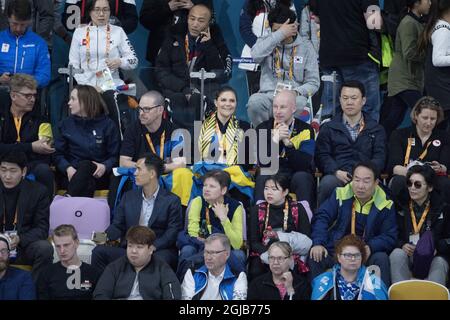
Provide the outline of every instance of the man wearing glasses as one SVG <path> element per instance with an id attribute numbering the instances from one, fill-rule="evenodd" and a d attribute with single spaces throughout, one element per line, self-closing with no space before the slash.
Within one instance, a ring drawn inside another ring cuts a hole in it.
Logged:
<path id="1" fill-rule="evenodd" d="M 186 168 L 186 158 L 176 155 L 172 155 L 173 149 L 183 147 L 184 140 L 182 136 L 177 134 L 173 135 L 174 128 L 172 123 L 163 117 L 165 110 L 164 104 L 165 104 L 164 98 L 158 91 L 149 91 L 141 97 L 138 109 L 139 113 L 139 118 L 125 133 L 120 152 L 120 167 L 135 168 L 137 159 L 144 153 L 149 152 L 155 154 L 164 161 L 164 183 L 167 188 L 180 197 L 183 206 L 187 206 L 189 200 L 192 183 L 192 171 Z"/>
<path id="2" fill-rule="evenodd" d="M 35 287 L 30 273 L 13 267 L 9 267 L 9 257 L 11 246 L 11 240 L 8 235 L 0 234 L 0 300 L 36 300 L 36 294 Z"/>
<path id="3" fill-rule="evenodd" d="M 46 87 L 50 80 L 51 68 L 48 47 L 45 40 L 31 30 L 30 26 L 32 22 L 32 9 L 29 0 L 16 0 L 8 6 L 7 11 L 9 28 L 0 32 L 0 42 L 1 46 L 0 53 L 0 84 L 9 84 L 12 75 L 18 73 L 23 73 L 33 75 L 38 83 L 39 88 Z"/>
<path id="4" fill-rule="evenodd" d="M 311 279 L 333 266 L 334 262 L 334 246 L 337 241 L 349 234 L 357 235 L 363 239 L 366 244 L 365 248 L 367 259 L 366 265 L 376 265 L 380 267 L 382 280 L 388 287 L 390 283 L 390 267 L 388 254 L 394 249 L 397 243 L 397 229 L 396 214 L 393 201 L 387 199 L 387 195 L 382 188 L 378 186 L 376 166 L 370 162 L 359 162 L 353 169 L 351 183 L 335 189 L 330 197 L 322 204 L 312 220 L 312 246 L 308 263 L 311 271 Z"/>
<path id="5" fill-rule="evenodd" d="M 52 131 L 49 123 L 33 110 L 35 104 L 37 91 L 37 82 L 32 76 L 25 74 L 16 74 L 11 77 L 10 84 L 10 92 L 11 104 L 9 108 L 0 111 L 0 155 L 4 154 L 12 150 L 21 151 L 27 154 L 27 163 L 28 173 L 32 173 L 37 181 L 46 186 L 49 197 L 53 197 L 54 183 L 54 175 L 49 166 L 51 159 L 51 155 L 55 150 L 52 146 Z"/>
<path id="6" fill-rule="evenodd" d="M 186 273 L 181 287 L 183 300 L 246 300 L 247 296 L 247 280 L 246 275 L 243 271 L 236 275 L 232 272 L 227 261 L 230 256 L 230 252 L 231 248 L 230 241 L 225 234 L 216 233 L 211 235 L 205 240 L 204 257 L 205 264 L 200 268 L 196 270 L 189 269 Z"/>

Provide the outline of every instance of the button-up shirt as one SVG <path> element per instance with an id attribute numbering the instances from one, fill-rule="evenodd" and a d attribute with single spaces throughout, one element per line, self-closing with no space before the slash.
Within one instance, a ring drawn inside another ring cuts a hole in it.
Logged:
<path id="1" fill-rule="evenodd" d="M 219 286 L 223 279 L 225 271 L 225 268 L 222 273 L 218 276 L 215 276 L 208 272 L 208 283 L 206 288 L 200 300 L 222 300 L 222 299 L 219 292 Z"/>
<path id="2" fill-rule="evenodd" d="M 148 223 L 151 217 L 153 211 L 155 200 L 159 191 L 159 184 L 156 190 L 153 195 L 152 195 L 147 198 L 145 196 L 144 191 L 142 191 L 142 196 L 143 200 L 142 203 L 142 207 L 140 216 L 139 225 L 144 226 L 148 226 Z"/>
<path id="3" fill-rule="evenodd" d="M 357 141 L 356 140 L 364 125 L 364 121 L 362 115 L 361 118 L 358 122 L 354 127 L 351 126 L 348 121 L 344 118 L 343 119 L 344 124 L 347 129 L 348 130 L 353 141 Z"/>

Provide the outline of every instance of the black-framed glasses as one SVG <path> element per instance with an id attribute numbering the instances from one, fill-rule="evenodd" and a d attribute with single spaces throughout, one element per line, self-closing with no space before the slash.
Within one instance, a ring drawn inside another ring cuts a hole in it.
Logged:
<path id="1" fill-rule="evenodd" d="M 35 98 L 37 97 L 37 93 L 25 93 L 18 91 L 13 91 L 20 94 L 28 100 L 32 100 L 30 99 Z"/>
<path id="2" fill-rule="evenodd" d="M 154 105 L 156 106 L 148 107 L 144 107 L 138 106 L 137 108 L 138 112 L 149 113 L 151 110 L 162 106 L 163 105 Z"/>
<path id="3" fill-rule="evenodd" d="M 343 256 L 346 260 L 360 260 L 362 257 L 361 253 L 353 253 L 355 254 L 349 253 L 343 253 L 339 255 Z"/>
<path id="4" fill-rule="evenodd" d="M 207 255 L 216 256 L 221 253 L 227 251 L 224 249 L 222 250 L 215 251 L 211 250 L 204 250 L 204 255 Z"/>
<path id="5" fill-rule="evenodd" d="M 417 189 L 421 189 L 423 185 L 422 182 L 418 181 L 415 181 L 407 180 L 407 184 L 408 188 L 411 188 L 413 186 Z"/>
<path id="6" fill-rule="evenodd" d="M 277 257 L 273 256 L 269 256 L 268 258 L 269 262 L 275 263 L 273 262 L 282 263 L 287 259 L 291 257 L 289 256 L 283 256 L 285 257 L 281 256 Z"/>

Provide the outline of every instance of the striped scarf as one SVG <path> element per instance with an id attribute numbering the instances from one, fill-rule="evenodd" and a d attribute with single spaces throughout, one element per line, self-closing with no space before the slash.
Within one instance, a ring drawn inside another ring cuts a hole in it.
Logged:
<path id="1" fill-rule="evenodd" d="M 199 148 L 203 159 L 211 158 L 210 157 L 214 148 L 217 153 L 221 142 L 218 138 L 223 139 L 221 132 L 216 132 L 216 128 L 218 128 L 218 121 L 216 113 L 213 113 L 210 117 L 206 119 L 201 128 L 199 143 Z M 225 134 L 225 153 L 226 159 L 225 163 L 229 166 L 237 165 L 238 160 L 238 144 L 243 138 L 243 131 L 239 127 L 239 123 L 234 114 L 229 121 L 227 127 Z M 221 158 L 224 154 L 220 154 Z"/>

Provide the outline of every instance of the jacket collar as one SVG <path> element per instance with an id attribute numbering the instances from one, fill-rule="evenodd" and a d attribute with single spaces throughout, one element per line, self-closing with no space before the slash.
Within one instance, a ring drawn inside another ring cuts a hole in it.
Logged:
<path id="1" fill-rule="evenodd" d="M 385 192 L 380 186 L 376 186 L 375 191 L 372 198 L 374 200 L 373 204 L 380 212 L 385 208 L 390 209 L 393 204 L 393 200 L 388 200 Z M 342 206 L 343 201 L 351 199 L 355 196 L 351 186 L 351 183 L 349 183 L 343 187 L 336 188 L 336 197 L 339 202 L 339 205 Z"/>

